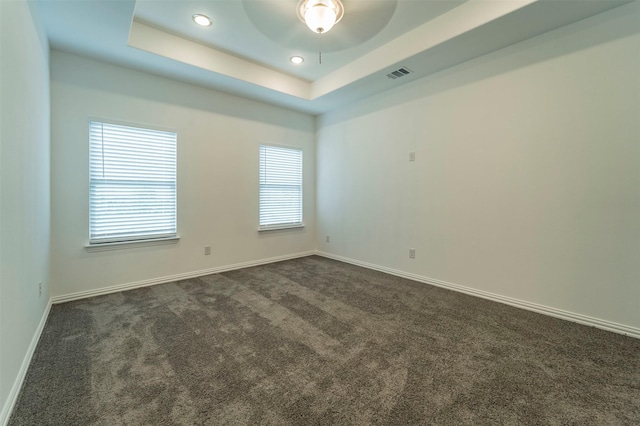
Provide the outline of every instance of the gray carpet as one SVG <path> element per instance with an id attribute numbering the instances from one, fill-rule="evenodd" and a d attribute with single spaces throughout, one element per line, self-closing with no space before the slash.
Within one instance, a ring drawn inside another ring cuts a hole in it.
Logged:
<path id="1" fill-rule="evenodd" d="M 309 257 L 82 300 L 53 307 L 9 425 L 202 425 L 300 425 L 349 425 L 382 424 L 397 425 L 530 424 L 623 425 L 640 424 L 640 340 L 587 327 L 323 258 Z"/>

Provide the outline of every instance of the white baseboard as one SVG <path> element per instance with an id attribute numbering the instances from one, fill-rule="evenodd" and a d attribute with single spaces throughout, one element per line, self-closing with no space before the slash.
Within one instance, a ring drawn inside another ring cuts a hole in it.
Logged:
<path id="1" fill-rule="evenodd" d="M 255 266 L 308 256 L 315 254 L 315 251 L 304 252 L 257 260 L 222 266 L 168 276 L 159 277 L 151 279 L 117 285 L 52 297 L 52 303 L 57 304 L 81 299 L 149 286 L 193 278 L 218 273 Z"/>
<path id="2" fill-rule="evenodd" d="M 0 425 L 4 426 L 7 425 L 12 412 L 19 395 L 21 389 L 34 353 L 45 325 L 52 305 L 51 299 L 49 299 L 37 328 L 33 336 L 15 380 L 0 414 Z"/>
<path id="3" fill-rule="evenodd" d="M 398 270 L 377 265 L 341 256 L 320 251 L 316 251 L 315 254 L 328 258 L 382 272 L 420 282 L 444 288 L 516 307 L 558 318 L 636 338 L 640 338 L 640 328 L 633 327 L 555 308 L 471 288 Z"/>
<path id="4" fill-rule="evenodd" d="M 57 296 L 51 298 L 50 303 L 56 304 L 101 295 L 175 281 L 244 268 L 313 255 L 317 255 L 374 270 L 467 294 L 554 317 L 640 339 L 640 328 L 630 326 L 567 311 L 472 288 L 394 269 L 357 260 L 316 250 L 228 265 L 146 280 L 116 285 L 97 289 Z"/>
<path id="5" fill-rule="evenodd" d="M 52 304 L 60 303 L 105 294 L 212 274 L 307 256 L 314 254 L 328 258 L 428 284 L 475 296 L 554 317 L 640 339 L 640 328 L 633 327 L 554 308 L 463 286 L 406 272 L 369 263 L 320 251 L 305 252 L 240 263 L 146 280 L 54 297 L 49 300 L 23 360 L 20 369 L 0 414 L 0 425 L 5 426 L 8 422 L 16 402 L 30 363 L 47 320 Z"/>

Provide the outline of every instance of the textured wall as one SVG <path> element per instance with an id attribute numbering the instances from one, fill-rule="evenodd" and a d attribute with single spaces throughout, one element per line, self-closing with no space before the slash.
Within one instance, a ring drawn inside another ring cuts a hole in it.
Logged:
<path id="1" fill-rule="evenodd" d="M 52 286 L 54 297 L 217 267 L 313 250 L 315 244 L 314 121 L 312 116 L 260 103 L 53 50 L 52 55 Z M 175 130 L 178 134 L 178 234 L 182 239 L 176 244 L 88 253 L 85 249 L 88 239 L 88 122 L 90 117 L 122 121 L 135 124 L 157 126 Z M 264 233 L 258 233 L 258 145 L 264 142 L 300 147 L 304 150 L 304 214 L 305 228 Z M 212 255 L 204 256 L 204 245 L 212 245 Z"/>
<path id="2" fill-rule="evenodd" d="M 31 13 L 26 1 L 1 1 L 0 6 L 0 109 L 1 113 L 0 136 L 0 371 L 0 425 L 8 414 L 11 393 L 18 389 L 14 387 L 49 299 L 50 201 L 49 178 L 50 151 L 49 146 L 49 71 L 48 64 L 49 46 Z M 39 282 L 42 282 L 42 294 L 39 293 Z"/>
<path id="3" fill-rule="evenodd" d="M 640 16 L 636 2 L 495 52 L 317 118 L 317 188 L 318 242 L 322 251 L 394 269 L 634 327 L 640 327 L 640 127 Z M 416 248 L 416 260 L 408 259 L 408 248 Z M 416 152 L 416 162 L 409 162 L 409 152 Z"/>

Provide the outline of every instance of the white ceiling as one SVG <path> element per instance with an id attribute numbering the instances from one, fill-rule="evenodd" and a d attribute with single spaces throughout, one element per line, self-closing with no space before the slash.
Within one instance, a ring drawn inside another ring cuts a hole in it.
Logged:
<path id="1" fill-rule="evenodd" d="M 135 18 L 156 27 L 210 46 L 223 50 L 309 81 L 313 81 L 334 71 L 366 53 L 459 5 L 464 1 L 344 0 L 345 15 L 339 23 L 322 37 L 308 29 L 296 15 L 297 0 L 180 1 L 165 1 L 158 8 L 158 1 L 140 0 L 136 2 Z M 205 28 L 195 25 L 190 18 L 195 12 L 204 14 L 213 19 L 214 25 Z M 294 65 L 288 59 L 294 55 L 303 56 L 306 61 L 301 65 Z M 324 61 L 319 65 L 318 56 L 320 44 L 324 55 Z"/>
<path id="2" fill-rule="evenodd" d="M 211 0 L 207 1 L 159 0 L 33 0 L 34 12 L 42 20 L 52 47 L 208 87 L 316 114 L 393 87 L 520 41 L 626 3 L 631 0 L 343 0 L 346 15 L 333 29 L 321 37 L 308 29 L 296 16 L 296 0 Z M 213 26 L 203 28 L 194 24 L 191 18 L 196 12 L 212 17 Z M 408 67 L 414 73 L 400 79 L 390 80 L 385 75 L 400 67 Z M 288 61 L 292 55 L 304 56 L 305 63 L 295 66 Z M 320 47 L 322 51 L 322 65 L 317 61 Z"/>

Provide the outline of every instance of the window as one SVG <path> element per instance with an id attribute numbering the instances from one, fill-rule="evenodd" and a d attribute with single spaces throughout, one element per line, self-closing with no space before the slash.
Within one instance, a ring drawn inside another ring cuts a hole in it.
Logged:
<path id="1" fill-rule="evenodd" d="M 302 150 L 272 146 L 260 145 L 260 196 L 259 229 L 269 229 L 302 226 L 302 162 L 303 154 Z"/>
<path id="2" fill-rule="evenodd" d="M 176 133 L 91 121 L 90 126 L 90 234 L 89 243 L 94 244 L 176 237 L 176 153 L 177 137 Z"/>

